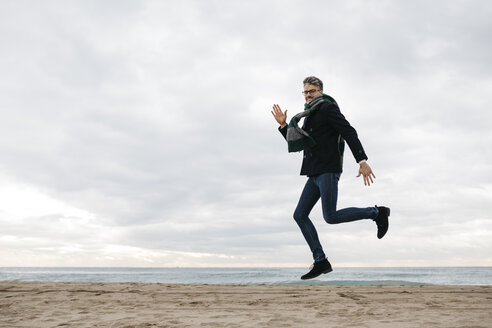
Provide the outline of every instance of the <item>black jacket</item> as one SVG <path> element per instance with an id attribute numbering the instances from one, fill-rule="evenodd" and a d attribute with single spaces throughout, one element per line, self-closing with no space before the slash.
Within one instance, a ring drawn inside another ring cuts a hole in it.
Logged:
<path id="1" fill-rule="evenodd" d="M 319 109 L 313 112 L 304 120 L 303 129 L 313 137 L 316 142 L 315 146 L 309 149 L 303 151 L 304 155 L 300 175 L 313 176 L 328 172 L 337 173 L 342 173 L 343 159 L 344 139 L 347 142 L 357 162 L 368 159 L 365 153 L 356 131 L 345 118 L 336 104 L 323 103 Z M 286 139 L 287 126 L 278 129 Z"/>

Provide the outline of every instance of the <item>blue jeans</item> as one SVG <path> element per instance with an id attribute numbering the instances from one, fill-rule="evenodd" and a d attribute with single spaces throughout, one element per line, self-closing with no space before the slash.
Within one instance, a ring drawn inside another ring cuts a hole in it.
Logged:
<path id="1" fill-rule="evenodd" d="M 321 197 L 323 216 L 325 221 L 330 224 L 336 224 L 355 221 L 365 219 L 375 219 L 379 211 L 376 207 L 358 208 L 353 207 L 342 209 L 337 211 L 336 208 L 338 192 L 338 183 L 341 173 L 325 173 L 315 176 L 309 177 L 305 185 L 294 213 L 294 218 L 298 225 L 313 254 L 313 258 L 317 262 L 326 258 L 321 245 L 315 228 L 309 217 L 310 211 Z"/>

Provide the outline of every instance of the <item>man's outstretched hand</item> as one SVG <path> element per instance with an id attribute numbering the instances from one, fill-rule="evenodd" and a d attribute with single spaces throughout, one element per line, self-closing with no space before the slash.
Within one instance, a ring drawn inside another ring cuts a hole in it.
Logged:
<path id="1" fill-rule="evenodd" d="M 364 180 L 364 185 L 369 186 L 370 186 L 371 183 L 374 183 L 373 178 L 375 179 L 376 178 L 371 168 L 367 162 L 362 162 L 361 164 L 360 162 L 359 174 L 356 176 L 358 177 L 362 175 Z"/>
<path id="2" fill-rule="evenodd" d="M 275 119 L 279 124 L 282 128 L 287 125 L 286 121 L 287 117 L 287 110 L 284 111 L 286 112 L 282 112 L 281 107 L 280 109 L 279 105 L 275 104 L 274 106 L 273 104 L 273 111 L 271 111 L 271 112 Z"/>

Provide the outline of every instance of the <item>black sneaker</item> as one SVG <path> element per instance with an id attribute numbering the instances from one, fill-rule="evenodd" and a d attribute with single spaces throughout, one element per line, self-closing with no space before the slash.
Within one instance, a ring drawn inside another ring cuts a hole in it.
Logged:
<path id="1" fill-rule="evenodd" d="M 333 271 L 330 262 L 326 259 L 323 260 L 318 262 L 314 262 L 314 263 L 310 271 L 306 274 L 301 277 L 302 280 L 306 280 L 315 278 L 322 274 L 325 274 L 330 272 Z"/>
<path id="2" fill-rule="evenodd" d="M 379 212 L 377 216 L 374 220 L 376 222 L 378 230 L 377 235 L 378 239 L 382 239 L 387 232 L 389 227 L 389 224 L 390 208 L 381 206 L 382 207 L 376 206 Z"/>

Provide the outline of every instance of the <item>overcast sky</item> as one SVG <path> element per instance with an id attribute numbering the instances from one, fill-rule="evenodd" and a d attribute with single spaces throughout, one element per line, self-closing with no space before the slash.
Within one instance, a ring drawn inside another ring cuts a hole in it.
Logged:
<path id="1" fill-rule="evenodd" d="M 308 266 L 313 258 L 292 216 L 306 178 L 300 175 L 301 153 L 289 154 L 270 111 L 275 102 L 291 116 L 303 109 L 302 80 L 311 74 L 324 80 L 325 91 L 336 99 L 346 117 L 357 130 L 377 179 L 371 188 L 355 177 L 359 168 L 349 150 L 345 155 L 344 173 L 340 181 L 338 207 L 383 205 L 391 207 L 390 231 L 382 241 L 376 238 L 376 224 L 370 220 L 338 225 L 325 224 L 319 203 L 311 213 L 326 254 L 334 266 L 433 266 L 492 265 L 492 42 L 492 2 L 486 1 L 57 1 L 0 1 L 0 266 Z"/>

